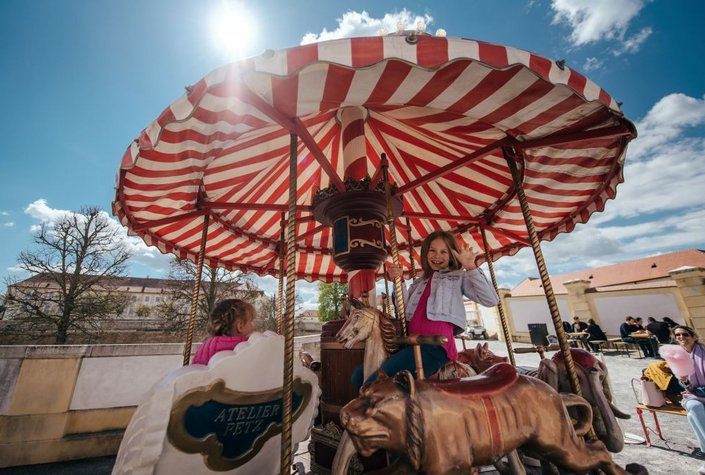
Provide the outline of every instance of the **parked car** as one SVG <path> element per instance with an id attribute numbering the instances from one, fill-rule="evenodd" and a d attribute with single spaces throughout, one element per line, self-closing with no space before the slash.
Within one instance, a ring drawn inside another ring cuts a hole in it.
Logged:
<path id="1" fill-rule="evenodd" d="M 485 340 L 489 338 L 486 330 L 483 325 L 475 324 L 471 324 L 466 327 L 466 335 L 474 339 L 481 339 Z"/>

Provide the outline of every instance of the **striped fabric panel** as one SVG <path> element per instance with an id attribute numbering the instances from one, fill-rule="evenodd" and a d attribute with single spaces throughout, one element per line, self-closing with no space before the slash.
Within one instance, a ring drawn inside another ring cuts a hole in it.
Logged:
<path id="1" fill-rule="evenodd" d="M 196 261 L 205 212 L 211 215 L 206 257 L 208 264 L 276 276 L 281 214 L 288 204 L 290 134 L 304 129 L 339 178 L 343 178 L 343 140 L 336 117 L 337 109 L 348 106 L 365 106 L 369 115 L 364 125 L 367 175 L 376 175 L 383 152 L 388 157 L 392 181 L 401 187 L 421 181 L 442 167 L 452 167 L 466 156 L 508 137 L 520 144 L 558 134 L 578 134 L 617 126 L 628 127 L 615 101 L 593 82 L 567 67 L 526 51 L 469 40 L 419 36 L 415 46 L 399 36 L 337 40 L 272 52 L 219 68 L 188 89 L 131 143 L 121 161 L 113 210 L 128 230 L 163 251 Z M 424 236 L 436 229 L 452 229 L 467 243 L 482 250 L 481 234 L 471 218 L 488 217 L 487 237 L 493 259 L 512 254 L 527 244 L 527 233 L 505 159 L 498 148 L 439 177 L 412 187 L 403 194 L 404 211 L 410 214 L 411 238 L 417 251 Z M 524 148 L 523 184 L 540 237 L 547 241 L 585 221 L 613 197 L 620 182 L 628 137 L 600 137 L 591 140 Z M 297 203 L 299 207 L 297 277 L 309 280 L 344 281 L 347 277 L 331 260 L 332 233 L 311 219 L 310 207 L 317 190 L 331 185 L 331 179 L 301 137 L 297 145 Z M 407 232 L 399 231 L 397 240 L 408 253 Z M 439 218 L 413 217 L 419 213 Z M 408 255 L 401 258 L 408 267 Z"/>

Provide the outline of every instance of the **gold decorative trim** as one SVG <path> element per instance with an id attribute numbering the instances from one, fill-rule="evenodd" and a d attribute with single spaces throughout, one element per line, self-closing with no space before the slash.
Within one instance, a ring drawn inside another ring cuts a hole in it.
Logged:
<path id="1" fill-rule="evenodd" d="M 279 388 L 258 392 L 245 392 L 226 389 L 224 380 L 218 380 L 205 388 L 194 388 L 173 403 L 167 431 L 168 439 L 172 445 L 182 452 L 203 454 L 205 464 L 212 470 L 219 471 L 225 471 L 234 469 L 246 463 L 257 455 L 265 442 L 274 436 L 281 433 L 282 427 L 281 421 L 270 425 L 261 435 L 255 437 L 251 447 L 241 455 L 235 458 L 227 458 L 223 456 L 223 446 L 214 432 L 210 432 L 204 440 L 196 438 L 186 432 L 183 421 L 187 410 L 191 407 L 198 407 L 209 401 L 213 401 L 226 405 L 252 405 L 275 401 L 283 398 L 283 389 Z M 313 388 L 311 384 L 296 378 L 293 384 L 294 393 L 302 395 L 302 401 L 292 417 L 294 422 L 301 415 L 310 403 Z M 229 422 L 226 428 L 233 424 Z M 229 417 L 234 415 L 230 412 Z"/>

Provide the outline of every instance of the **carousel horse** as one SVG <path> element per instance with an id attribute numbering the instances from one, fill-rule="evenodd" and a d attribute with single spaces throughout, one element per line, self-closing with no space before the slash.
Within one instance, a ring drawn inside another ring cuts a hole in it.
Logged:
<path id="1" fill-rule="evenodd" d="M 590 430 L 591 406 L 585 399 L 572 394 L 560 394 L 538 379 L 518 374 L 510 364 L 500 363 L 477 376 L 458 381 L 439 382 L 415 381 L 409 372 L 403 371 L 391 379 L 381 374 L 375 382 L 362 388 L 359 396 L 342 408 L 340 415 L 341 422 L 359 453 L 366 457 L 381 448 L 399 456 L 396 473 L 425 473 L 430 475 L 471 473 L 474 468 L 494 463 L 502 456 L 518 448 L 537 455 L 563 469 L 578 473 L 599 469 L 608 474 L 626 474 L 624 470 L 615 464 L 601 441 L 585 441 L 582 437 Z M 565 408 L 572 408 L 578 416 L 575 427 Z"/>
<path id="2" fill-rule="evenodd" d="M 366 379 L 379 369 L 384 360 L 398 349 L 397 345 L 393 341 L 396 336 L 396 328 L 391 318 L 376 308 L 365 305 L 360 301 L 352 299 L 351 304 L 351 314 L 336 336 L 339 342 L 349 349 L 357 342 L 365 342 L 365 351 L 363 359 L 363 378 Z M 476 374 L 488 368 L 495 363 L 508 361 L 506 357 L 497 356 L 488 349 L 487 342 L 483 345 L 478 343 L 476 349 L 467 349 L 460 353 L 457 361 L 450 362 L 427 379 L 437 381 L 465 378 Z M 349 462 L 355 453 L 355 449 L 348 435 L 345 431 L 339 443 L 333 464 L 333 474 L 339 474 L 346 473 Z"/>
<path id="3" fill-rule="evenodd" d="M 392 319 L 378 309 L 368 306 L 357 300 L 351 299 L 352 311 L 347 321 L 339 331 L 336 336 L 339 342 L 349 349 L 357 342 L 365 341 L 365 351 L 363 361 L 363 375 L 364 380 L 377 371 L 385 360 L 398 349 L 393 340 L 396 336 L 396 329 Z M 464 362 L 474 359 L 478 361 L 487 361 L 487 353 L 478 349 L 475 357 L 469 356 L 463 361 L 450 362 L 435 374 L 429 378 L 443 380 L 472 376 L 478 373 L 474 369 Z"/>

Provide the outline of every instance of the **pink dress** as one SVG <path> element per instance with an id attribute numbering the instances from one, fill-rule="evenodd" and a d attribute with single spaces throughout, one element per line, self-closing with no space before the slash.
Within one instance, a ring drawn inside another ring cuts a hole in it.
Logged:
<path id="1" fill-rule="evenodd" d="M 192 364 L 198 364 L 207 365 L 213 355 L 220 351 L 232 350 L 239 344 L 245 341 L 247 341 L 248 337 L 240 336 L 216 336 L 206 339 L 201 345 L 197 351 L 191 363 Z"/>
<path id="2" fill-rule="evenodd" d="M 441 321 L 432 321 L 427 318 L 427 303 L 430 293 L 432 279 L 429 279 L 424 289 L 409 325 L 409 334 L 424 335 L 442 335 L 448 338 L 447 342 L 443 347 L 449 360 L 456 361 L 458 356 L 457 348 L 455 343 L 454 334 L 454 327 L 452 323 Z"/>

